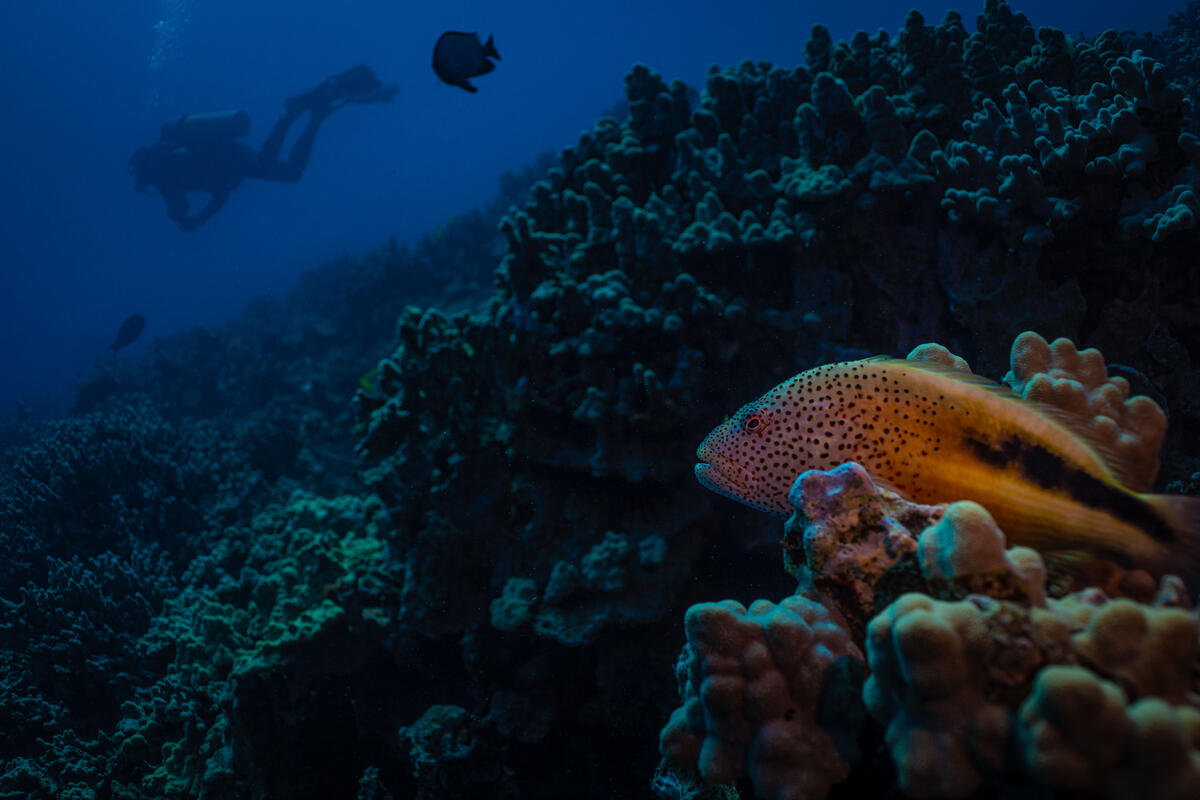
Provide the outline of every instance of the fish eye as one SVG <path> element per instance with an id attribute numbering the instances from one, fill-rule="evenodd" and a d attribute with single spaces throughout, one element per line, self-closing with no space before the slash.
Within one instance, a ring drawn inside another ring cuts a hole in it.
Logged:
<path id="1" fill-rule="evenodd" d="M 766 424 L 766 419 L 763 414 L 759 412 L 755 412 L 746 416 L 742 424 L 743 430 L 747 432 L 756 432 L 762 430 Z"/>

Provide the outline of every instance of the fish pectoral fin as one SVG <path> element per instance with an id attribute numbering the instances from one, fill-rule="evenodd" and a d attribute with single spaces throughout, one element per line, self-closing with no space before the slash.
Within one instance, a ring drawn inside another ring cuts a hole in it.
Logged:
<path id="1" fill-rule="evenodd" d="M 868 474 L 872 482 L 877 488 L 882 489 L 897 495 L 902 498 L 911 502 L 912 498 L 907 493 L 900 489 L 890 481 L 863 467 Z"/>
<path id="2" fill-rule="evenodd" d="M 1166 543 L 1164 560 L 1159 567 L 1160 572 L 1175 574 L 1183 578 L 1193 592 L 1200 586 L 1200 497 L 1184 495 L 1142 495 L 1142 499 L 1153 508 L 1171 527 L 1175 536 L 1174 540 Z"/>
<path id="3" fill-rule="evenodd" d="M 1041 551 L 1042 558 L 1045 564 L 1047 592 L 1053 596 L 1061 596 L 1087 586 L 1104 586 L 1111 585 L 1124 565 L 1117 562 L 1128 560 L 1115 556 L 1109 558 L 1091 551 L 1080 549 Z"/>

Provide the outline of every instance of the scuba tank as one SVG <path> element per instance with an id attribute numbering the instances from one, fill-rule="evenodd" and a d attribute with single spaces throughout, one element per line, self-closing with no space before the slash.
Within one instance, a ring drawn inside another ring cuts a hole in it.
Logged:
<path id="1" fill-rule="evenodd" d="M 246 135 L 250 132 L 251 122 L 248 112 L 242 110 L 223 111 L 182 115 L 178 120 L 166 123 L 162 127 L 160 139 L 174 145 L 192 145 L 224 139 L 232 140 Z"/>

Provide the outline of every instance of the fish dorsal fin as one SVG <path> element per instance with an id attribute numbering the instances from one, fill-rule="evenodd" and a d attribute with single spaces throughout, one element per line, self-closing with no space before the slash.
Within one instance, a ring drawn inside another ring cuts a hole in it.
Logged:
<path id="1" fill-rule="evenodd" d="M 1039 374 L 1029 381 L 1029 391 L 1040 396 L 1055 395 L 1056 401 L 1052 406 L 1041 400 L 1028 400 L 1076 435 L 1102 459 L 1116 481 L 1133 491 L 1144 492 L 1149 490 L 1158 472 L 1159 458 L 1167 426 L 1167 417 L 1161 406 L 1148 396 L 1138 393 L 1131 397 L 1127 381 L 1108 379 L 1106 383 L 1089 388 L 1075 378 L 1053 379 Z"/>
<path id="2" fill-rule="evenodd" d="M 992 394 L 1034 410 L 1043 417 L 1064 428 L 1084 445 L 1093 452 L 1106 469 L 1108 476 L 1125 487 L 1137 487 L 1139 483 L 1134 476 L 1137 467 L 1124 460 L 1113 445 L 1120 434 L 1109 417 L 1098 417 L 1106 422 L 1095 422 L 1095 418 L 1088 418 L 1046 402 L 1026 399 L 1008 386 L 981 375 L 956 369 L 936 361 L 900 359 L 889 356 L 878 356 L 866 360 L 871 362 L 905 367 L 938 374 L 956 382 L 984 390 Z"/>
<path id="3" fill-rule="evenodd" d="M 938 374 L 956 382 L 985 390 L 1000 397 L 1030 405 L 1021 396 L 1005 385 L 985 376 L 954 368 L 937 361 L 900 358 L 889 356 L 877 356 L 865 360 L 869 362 L 895 366 Z"/>
<path id="4" fill-rule="evenodd" d="M 1117 444 L 1122 434 L 1119 424 L 1109 416 L 1098 414 L 1089 419 L 1076 414 L 1042 402 L 1024 401 L 1067 429 L 1081 440 L 1101 460 L 1113 479 L 1123 487 L 1132 491 L 1143 493 L 1149 490 L 1153 477 L 1148 480 L 1144 477 L 1145 465 L 1132 462 L 1119 450 Z"/>

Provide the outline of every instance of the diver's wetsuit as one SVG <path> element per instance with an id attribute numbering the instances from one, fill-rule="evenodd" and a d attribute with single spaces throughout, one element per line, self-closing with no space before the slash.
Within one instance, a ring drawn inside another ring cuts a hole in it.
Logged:
<path id="1" fill-rule="evenodd" d="M 228 117 L 233 124 L 232 135 L 203 136 L 178 133 L 187 118 L 181 118 L 179 123 L 165 125 L 163 135 L 149 147 L 139 148 L 130 159 L 129 166 L 138 192 L 152 186 L 165 199 L 169 216 L 185 230 L 194 230 L 224 206 L 231 191 L 247 178 L 290 182 L 299 180 L 308 162 L 319 126 L 333 111 L 347 104 L 391 102 L 399 88 L 395 84 L 383 86 L 369 66 L 359 65 L 329 78 L 311 90 L 286 99 L 284 112 L 258 151 L 235 141 L 249 129 L 249 119 L 245 112 L 199 116 Z M 307 124 L 294 144 L 286 161 L 279 158 L 288 129 L 305 112 L 311 114 Z M 188 191 L 205 191 L 211 195 L 207 204 L 196 216 L 189 216 Z"/>
<path id="2" fill-rule="evenodd" d="M 281 116 L 258 151 L 235 140 L 225 138 L 173 147 L 169 141 L 155 142 L 158 171 L 152 184 L 165 200 L 169 217 L 186 230 L 192 230 L 209 219 L 225 205 L 232 190 L 247 178 L 292 182 L 299 180 L 310 156 L 318 129 L 329 114 L 325 113 L 312 113 L 306 126 L 292 148 L 287 161 L 280 161 L 279 157 L 287 132 L 300 113 L 286 113 Z M 208 204 L 194 217 L 189 217 L 188 191 L 202 191 L 210 193 Z"/>

